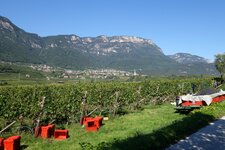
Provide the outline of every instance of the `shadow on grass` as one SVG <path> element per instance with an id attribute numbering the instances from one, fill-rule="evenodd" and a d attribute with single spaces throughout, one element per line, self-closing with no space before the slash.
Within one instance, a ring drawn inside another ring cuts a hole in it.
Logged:
<path id="1" fill-rule="evenodd" d="M 201 128 L 209 124 L 209 122 L 210 122 L 216 119 L 212 116 L 210 115 L 202 114 L 201 112 L 198 112 L 191 114 L 181 120 L 173 122 L 171 125 L 164 127 L 161 128 L 148 134 L 136 133 L 137 134 L 133 137 L 122 140 L 116 140 L 111 143 L 106 143 L 102 145 L 102 143 L 98 144 L 98 149 L 103 149 L 124 150 L 128 150 L 126 149 L 132 150 L 136 150 L 136 149 L 140 150 L 144 150 L 155 149 L 153 150 L 160 149 L 164 149 L 173 144 L 177 142 L 181 139 L 195 132 Z"/>
<path id="2" fill-rule="evenodd" d="M 29 147 L 28 146 L 28 145 L 21 145 L 20 148 L 20 150 L 24 150 Z"/>

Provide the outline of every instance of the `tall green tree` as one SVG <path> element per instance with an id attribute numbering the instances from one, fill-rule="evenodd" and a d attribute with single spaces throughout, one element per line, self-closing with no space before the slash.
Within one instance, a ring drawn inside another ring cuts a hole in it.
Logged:
<path id="1" fill-rule="evenodd" d="M 225 74 L 225 54 L 219 54 L 214 57 L 216 57 L 215 60 L 215 65 L 216 69 L 220 72 L 221 78 L 223 78 Z"/>

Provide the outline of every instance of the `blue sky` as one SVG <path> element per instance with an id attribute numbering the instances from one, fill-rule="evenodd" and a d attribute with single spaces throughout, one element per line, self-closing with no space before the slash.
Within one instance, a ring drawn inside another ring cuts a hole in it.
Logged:
<path id="1" fill-rule="evenodd" d="M 109 36 L 118 35 L 126 35 L 142 37 L 147 39 L 151 39 L 162 49 L 165 54 L 173 54 L 177 52 L 185 52 L 198 55 L 212 60 L 216 54 L 225 52 L 225 0 L 1 0 L 0 11 L 0 15 L 7 17 L 18 26 L 28 32 L 36 33 L 42 36 L 65 34 L 75 34 L 82 37 L 89 36 L 94 37 L 100 35 L 105 35 Z"/>

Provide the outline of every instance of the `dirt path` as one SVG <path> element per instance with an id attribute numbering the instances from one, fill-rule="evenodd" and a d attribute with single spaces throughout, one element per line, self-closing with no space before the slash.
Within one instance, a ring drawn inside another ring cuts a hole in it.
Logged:
<path id="1" fill-rule="evenodd" d="M 182 140 L 166 149 L 167 150 L 225 150 L 225 116 L 220 119 L 201 129 L 197 132 Z"/>

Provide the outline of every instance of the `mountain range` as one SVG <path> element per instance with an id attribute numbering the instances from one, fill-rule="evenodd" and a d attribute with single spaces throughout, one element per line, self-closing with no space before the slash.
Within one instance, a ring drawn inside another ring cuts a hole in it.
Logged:
<path id="1" fill-rule="evenodd" d="M 196 55 L 192 55 L 188 53 L 177 53 L 173 55 L 167 55 L 172 59 L 173 59 L 179 63 L 183 64 L 187 64 L 200 63 L 211 63 L 210 61 L 202 57 Z"/>
<path id="2" fill-rule="evenodd" d="M 139 37 L 129 36 L 112 36 L 110 37 L 102 35 L 97 37 L 80 37 L 74 34 L 68 35 L 60 35 L 41 37 L 37 34 L 29 33 L 18 27 L 5 17 L 0 16 L 0 60 L 10 62 L 19 62 L 35 64 L 46 64 L 52 66 L 56 66 L 64 68 L 77 69 L 83 70 L 84 69 L 97 69 L 106 68 L 124 70 L 128 71 L 135 70 L 145 74 L 157 75 L 161 74 L 165 75 L 178 74 L 176 75 L 197 74 L 215 74 L 216 72 L 214 64 L 208 62 L 202 57 L 182 53 L 166 56 L 160 48 L 153 41 Z"/>

